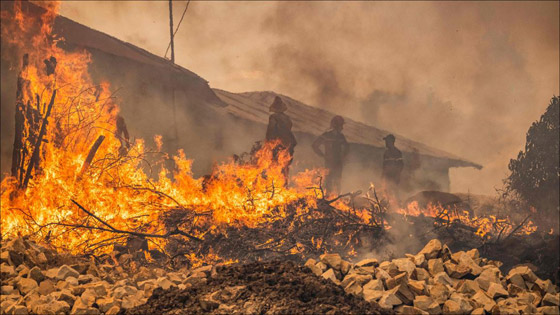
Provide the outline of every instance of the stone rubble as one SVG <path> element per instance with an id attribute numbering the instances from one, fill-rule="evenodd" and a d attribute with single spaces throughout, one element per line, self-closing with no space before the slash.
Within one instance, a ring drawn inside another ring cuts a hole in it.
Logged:
<path id="1" fill-rule="evenodd" d="M 504 276 L 499 268 L 502 263 L 481 258 L 477 249 L 452 253 L 448 246 L 433 238 L 417 255 L 408 254 L 403 258 L 380 262 L 375 259 L 365 259 L 354 264 L 344 261 L 338 254 L 326 254 L 321 256 L 319 262 L 309 258 L 305 265 L 315 274 L 330 280 L 344 288 L 346 292 L 362 297 L 367 301 L 377 303 L 387 312 L 393 311 L 398 314 L 559 314 L 560 298 L 559 289 L 549 280 L 540 280 L 528 266 L 518 266 L 513 268 Z M 343 269 L 338 266 L 351 266 Z"/>

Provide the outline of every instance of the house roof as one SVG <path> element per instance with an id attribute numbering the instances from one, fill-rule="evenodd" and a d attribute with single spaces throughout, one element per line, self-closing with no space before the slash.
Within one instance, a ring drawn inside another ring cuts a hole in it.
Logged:
<path id="1" fill-rule="evenodd" d="M 215 93 L 228 105 L 225 109 L 234 116 L 264 124 L 268 123 L 269 112 L 268 108 L 275 96 L 279 96 L 288 106 L 287 113 L 293 121 L 293 130 L 317 136 L 329 129 L 331 119 L 336 114 L 325 110 L 304 104 L 287 96 L 268 91 L 237 93 L 233 93 L 218 89 L 214 89 Z M 422 143 L 406 138 L 395 133 L 380 129 L 345 117 L 344 134 L 350 143 L 362 144 L 380 148 L 386 147 L 383 137 L 391 133 L 395 135 L 398 148 L 405 152 L 412 152 L 416 148 L 420 154 L 447 160 L 450 167 L 468 167 L 483 168 L 479 164 L 469 161 L 447 152 L 434 148 Z"/>

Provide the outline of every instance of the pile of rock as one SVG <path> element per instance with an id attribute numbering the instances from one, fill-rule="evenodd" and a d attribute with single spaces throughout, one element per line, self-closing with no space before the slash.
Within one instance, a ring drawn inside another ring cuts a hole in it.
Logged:
<path id="1" fill-rule="evenodd" d="M 129 309 L 145 303 L 156 288 L 168 289 L 172 287 L 185 288 L 192 285 L 206 282 L 206 278 L 213 268 L 208 266 L 192 270 L 182 270 L 175 272 L 167 272 L 160 268 L 137 267 L 133 272 L 126 268 L 130 263 L 132 256 L 128 254 L 122 254 L 114 264 L 97 264 L 92 261 L 75 261 L 75 263 L 52 267 L 54 262 L 63 261 L 54 251 L 38 245 L 22 238 L 18 238 L 2 243 L 0 274 L 2 282 L 1 287 L 0 314 L 117 314 L 123 309 Z"/>
<path id="2" fill-rule="evenodd" d="M 559 314 L 560 295 L 556 286 L 549 280 L 540 280 L 528 266 L 513 267 L 505 277 L 500 270 L 501 263 L 481 258 L 477 249 L 452 253 L 450 249 L 435 238 L 429 242 L 418 254 L 379 263 L 377 259 L 367 259 L 354 264 L 345 261 L 337 254 L 323 254 L 318 262 L 310 258 L 305 264 L 315 274 L 330 280 L 343 287 L 346 292 L 363 297 L 367 302 L 378 303 L 385 311 L 393 310 L 397 313 L 418 314 Z"/>

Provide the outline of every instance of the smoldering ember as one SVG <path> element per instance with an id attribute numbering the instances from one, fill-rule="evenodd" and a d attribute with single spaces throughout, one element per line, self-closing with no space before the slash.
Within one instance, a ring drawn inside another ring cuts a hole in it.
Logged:
<path id="1" fill-rule="evenodd" d="M 271 2 L 93 2 L 1 1 L 1 174 L 1 314 L 300 314 L 560 314 L 559 162 L 558 19 L 558 2 L 529 3 Z M 163 27 L 168 52 L 156 54 L 60 15 L 63 11 L 101 27 L 126 19 L 128 26 L 142 31 L 114 28 L 115 32 L 149 46 L 157 25 Z M 383 47 L 402 40 L 415 42 L 415 33 L 426 37 L 426 44 L 411 50 L 405 44 L 394 44 L 407 52 L 393 51 L 390 59 L 364 61 L 360 51 L 340 58 L 364 36 Z M 420 100 L 414 71 L 424 68 L 410 64 L 430 64 L 429 68 L 454 73 L 452 79 L 431 82 L 428 102 Z M 464 45 L 485 51 L 476 59 L 432 60 L 442 52 L 429 44 L 434 37 L 456 47 L 451 54 L 461 55 Z M 222 58 L 222 63 L 206 70 L 214 76 L 221 71 L 221 90 L 180 64 L 205 65 L 205 58 Z M 287 30 L 277 37 L 291 42 L 254 56 L 250 51 L 269 44 L 271 28 Z M 403 17 L 422 16 L 424 21 L 398 18 L 402 30 L 373 32 L 393 18 L 394 7 Z M 555 71 L 538 74 L 539 92 L 530 90 L 521 78 L 543 68 Z M 383 85 L 401 75 L 414 89 L 402 93 Z M 539 40 L 538 53 L 530 49 L 509 50 L 509 44 Z M 463 104 L 458 114 L 431 115 L 436 107 Z M 482 189 L 494 173 L 502 175 L 493 193 Z M 493 117 L 446 121 L 455 115 L 478 115 L 485 110 Z M 540 24 L 556 43 L 530 34 Z M 279 91 L 231 92 L 226 90 L 253 89 L 264 85 Z M 467 81 L 473 99 L 461 100 L 462 91 Z M 338 44 L 336 48 L 313 37 L 326 35 Z M 139 21 L 151 15 L 154 21 L 149 30 Z M 377 78 L 377 82 L 348 81 L 349 72 L 360 80 Z M 421 125 L 434 127 L 423 136 L 416 133 Z M 443 27 L 461 40 L 444 39 Z M 386 19 L 367 17 L 377 11 L 386 12 Z M 181 38 L 196 38 L 187 51 Z M 388 63 L 396 74 L 394 78 L 383 71 Z M 501 160 L 502 156 L 513 142 L 515 150 Z M 365 82 L 376 92 L 362 93 Z M 218 28 L 226 37 L 212 38 Z M 501 58 L 517 60 L 506 67 Z M 480 82 L 495 95 L 478 89 Z M 482 158 L 491 151 L 499 151 L 490 159 Z M 501 40 L 511 29 L 519 33 Z M 438 93 L 451 101 L 437 101 Z M 413 116 L 402 116 L 404 107 Z M 219 11 L 224 20 L 213 18 Z M 484 56 L 501 51 L 488 60 Z"/>

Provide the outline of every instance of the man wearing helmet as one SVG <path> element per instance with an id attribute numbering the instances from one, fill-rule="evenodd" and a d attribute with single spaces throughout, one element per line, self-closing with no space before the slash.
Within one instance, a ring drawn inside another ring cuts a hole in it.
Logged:
<path id="1" fill-rule="evenodd" d="M 343 116 L 336 116 L 332 118 L 330 126 L 332 129 L 324 133 L 315 140 L 312 145 L 314 151 L 320 156 L 324 158 L 325 166 L 329 172 L 326 179 L 326 188 L 328 193 L 339 193 L 342 173 L 343 162 L 349 150 L 349 146 L 344 135 L 342 133 L 344 122 Z M 321 150 L 320 146 L 324 146 L 324 151 Z"/>
<path id="2" fill-rule="evenodd" d="M 383 171 L 382 173 L 383 183 L 387 197 L 389 198 L 391 202 L 398 202 L 398 191 L 401 173 L 404 165 L 401 151 L 395 147 L 395 139 L 394 135 L 390 134 L 383 138 L 386 145 L 386 150 L 383 157 Z"/>
<path id="3" fill-rule="evenodd" d="M 269 118 L 269 122 L 266 133 L 266 141 L 280 140 L 281 145 L 274 153 L 274 158 L 277 163 L 278 155 L 278 150 L 287 150 L 291 157 L 290 161 L 283 168 L 283 173 L 286 186 L 288 182 L 289 167 L 293 159 L 294 149 L 297 143 L 294 135 L 291 130 L 292 128 L 292 122 L 289 116 L 284 113 L 287 109 L 287 105 L 282 100 L 279 96 L 276 96 L 273 102 L 270 106 L 269 111 L 273 112 Z"/>

